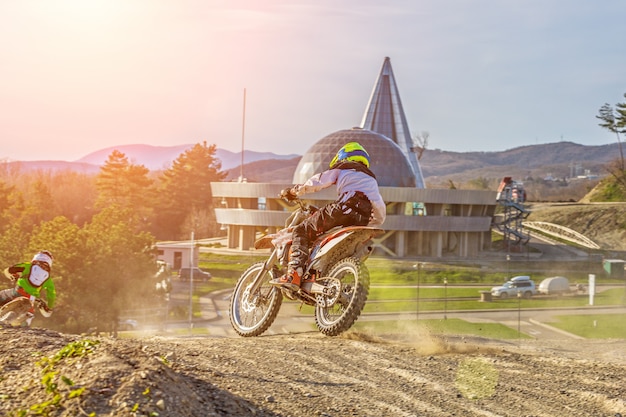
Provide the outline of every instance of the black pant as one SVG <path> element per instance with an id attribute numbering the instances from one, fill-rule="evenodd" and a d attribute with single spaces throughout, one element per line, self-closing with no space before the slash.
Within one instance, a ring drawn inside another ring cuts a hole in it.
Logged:
<path id="1" fill-rule="evenodd" d="M 371 203 L 365 194 L 361 192 L 357 192 L 352 195 L 347 195 L 341 196 L 338 200 L 323 207 L 294 228 L 293 235 L 293 240 L 291 249 L 289 267 L 290 271 L 296 270 L 300 267 L 304 268 L 308 259 L 310 245 L 321 235 L 331 229 L 338 226 L 364 226 L 368 224 L 370 220 L 372 212 L 372 207 Z"/>

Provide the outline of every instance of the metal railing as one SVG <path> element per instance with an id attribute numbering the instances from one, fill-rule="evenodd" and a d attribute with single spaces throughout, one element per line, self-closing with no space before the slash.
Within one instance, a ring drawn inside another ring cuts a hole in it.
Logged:
<path id="1" fill-rule="evenodd" d="M 532 222 L 524 221 L 523 226 L 530 229 L 535 230 L 553 237 L 571 242 L 590 249 L 600 249 L 600 246 L 585 236 L 575 231 L 564 226 L 546 222 L 536 221 Z"/>

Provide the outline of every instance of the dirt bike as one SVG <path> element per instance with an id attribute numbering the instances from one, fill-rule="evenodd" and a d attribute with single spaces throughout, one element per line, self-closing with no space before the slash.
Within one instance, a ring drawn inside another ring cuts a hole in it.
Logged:
<path id="1" fill-rule="evenodd" d="M 20 296 L 3 305 L 0 309 L 0 325 L 14 327 L 22 326 L 26 322 L 29 327 L 31 320 L 34 316 L 33 310 L 37 309 L 44 317 L 50 317 L 52 313 L 47 307 L 47 304 L 42 299 L 34 297 L 28 298 L 24 296 Z M 5 269 L 3 275 L 13 282 L 17 280 L 12 276 Z"/>
<path id="2" fill-rule="evenodd" d="M 309 259 L 302 278 L 301 287 L 296 291 L 271 285 L 268 281 L 286 274 L 293 228 L 316 211 L 317 207 L 305 203 L 297 198 L 292 199 L 299 207 L 286 219 L 285 228 L 275 234 L 264 236 L 255 242 L 255 249 L 270 248 L 271 252 L 267 260 L 253 264 L 239 278 L 232 294 L 229 311 L 231 325 L 238 334 L 245 337 L 259 336 L 269 328 L 277 316 L 284 297 L 315 307 L 315 322 L 319 331 L 328 336 L 335 336 L 349 329 L 357 320 L 366 302 L 369 291 L 369 272 L 364 262 L 372 252 L 372 238 L 385 232 L 381 229 L 365 226 L 337 227 L 320 236 L 311 247 Z"/>

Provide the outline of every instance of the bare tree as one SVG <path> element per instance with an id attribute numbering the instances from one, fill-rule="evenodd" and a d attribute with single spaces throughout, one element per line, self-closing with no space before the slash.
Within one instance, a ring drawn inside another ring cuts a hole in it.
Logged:
<path id="1" fill-rule="evenodd" d="M 428 146 L 429 132 L 423 131 L 413 137 L 413 142 L 414 146 L 411 149 L 411 151 L 417 154 L 417 159 L 420 160 Z"/>

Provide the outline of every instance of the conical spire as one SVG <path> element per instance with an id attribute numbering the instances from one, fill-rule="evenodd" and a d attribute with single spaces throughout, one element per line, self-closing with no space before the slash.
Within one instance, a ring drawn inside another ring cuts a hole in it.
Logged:
<path id="1" fill-rule="evenodd" d="M 399 93 L 392 69 L 389 56 L 385 58 L 381 71 L 374 88 L 361 124 L 361 127 L 381 134 L 391 139 L 400 147 L 412 166 L 416 179 L 416 188 L 425 188 L 424 180 L 419 162 L 416 153 L 412 151 L 414 145 L 402 105 Z"/>

